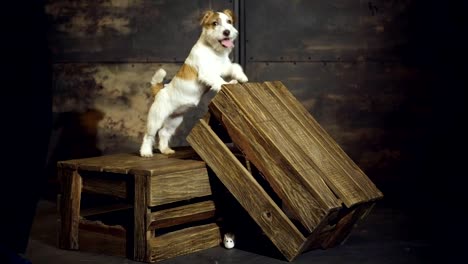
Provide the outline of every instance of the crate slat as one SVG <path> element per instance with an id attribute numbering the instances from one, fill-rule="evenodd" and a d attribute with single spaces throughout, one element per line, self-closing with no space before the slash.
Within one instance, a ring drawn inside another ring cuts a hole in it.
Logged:
<path id="1" fill-rule="evenodd" d="M 187 228 L 160 236 L 153 238 L 149 241 L 150 245 L 150 262 L 155 262 L 160 261 L 174 257 L 191 253 L 220 245 L 221 241 L 221 233 L 219 227 L 215 224 L 209 224 Z"/>
<path id="2" fill-rule="evenodd" d="M 151 213 L 149 230 L 151 230 L 169 227 L 183 224 L 213 218 L 215 215 L 215 205 L 213 201 L 210 200 L 196 203 L 158 211 Z"/>

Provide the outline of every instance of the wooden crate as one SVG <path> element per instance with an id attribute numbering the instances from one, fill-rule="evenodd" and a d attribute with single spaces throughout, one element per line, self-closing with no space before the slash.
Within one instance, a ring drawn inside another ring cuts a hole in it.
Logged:
<path id="1" fill-rule="evenodd" d="M 208 115 L 194 127 L 187 139 L 189 143 L 254 220 L 287 260 L 291 261 L 301 253 L 314 248 L 329 248 L 343 242 L 358 220 L 363 218 L 383 195 L 363 172 L 346 154 L 297 100 L 293 96 L 281 82 L 267 82 L 225 85 L 211 102 Z M 232 145 L 243 154 L 246 162 L 242 162 L 232 151 Z M 219 123 L 224 130 L 219 131 Z"/>
<path id="2" fill-rule="evenodd" d="M 215 205 L 211 198 L 211 188 L 204 161 L 183 159 L 192 157 L 195 153 L 190 150 L 180 150 L 171 157 L 159 154 L 149 159 L 130 154 L 120 154 L 58 162 L 59 177 L 61 185 L 61 192 L 59 196 L 59 247 L 128 257 L 137 261 L 154 262 L 212 247 L 218 246 L 221 241 L 220 229 L 216 219 Z"/>

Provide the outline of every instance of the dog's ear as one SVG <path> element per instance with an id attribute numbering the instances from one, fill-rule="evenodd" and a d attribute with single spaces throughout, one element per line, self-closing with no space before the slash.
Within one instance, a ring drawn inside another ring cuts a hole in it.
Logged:
<path id="1" fill-rule="evenodd" d="M 207 21 L 214 13 L 214 11 L 212 10 L 208 10 L 204 12 L 200 20 L 200 25 L 204 25 Z"/>
<path id="2" fill-rule="evenodd" d="M 229 9 L 225 9 L 224 11 L 223 9 L 223 13 L 230 17 L 231 17 L 232 21 L 232 24 L 234 24 L 236 20 L 235 16 L 233 11 Z"/>

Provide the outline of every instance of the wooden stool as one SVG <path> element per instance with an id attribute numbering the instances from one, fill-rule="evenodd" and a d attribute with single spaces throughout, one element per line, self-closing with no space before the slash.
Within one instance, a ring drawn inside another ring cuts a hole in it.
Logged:
<path id="1" fill-rule="evenodd" d="M 220 229 L 215 222 L 215 207 L 211 197 L 210 183 L 204 161 L 181 159 L 190 157 L 195 153 L 189 149 L 180 151 L 169 157 L 158 153 L 152 158 L 144 158 L 130 154 L 121 154 L 64 161 L 57 163 L 61 192 L 58 197 L 59 219 L 59 248 L 82 250 L 129 257 L 138 261 L 154 262 L 212 247 L 218 246 L 221 241 Z M 93 206 L 88 209 L 84 205 L 88 200 Z"/>

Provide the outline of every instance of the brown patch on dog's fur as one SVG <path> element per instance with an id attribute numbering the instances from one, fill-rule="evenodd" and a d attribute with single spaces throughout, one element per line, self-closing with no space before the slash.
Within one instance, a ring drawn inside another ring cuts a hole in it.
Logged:
<path id="1" fill-rule="evenodd" d="M 223 13 L 227 15 L 227 16 L 231 18 L 232 24 L 234 24 L 236 20 L 235 16 L 233 11 L 228 9 L 224 9 L 226 10 L 223 10 Z"/>
<path id="2" fill-rule="evenodd" d="M 164 88 L 164 84 L 162 83 L 158 83 L 154 85 L 153 85 L 151 89 L 152 89 L 152 95 L 155 96 L 156 96 L 159 91 Z"/>
<path id="3" fill-rule="evenodd" d="M 201 20 L 200 21 L 200 25 L 206 28 L 212 28 L 216 26 L 212 23 L 216 22 L 220 23 L 219 15 L 218 13 L 211 10 L 206 10 L 208 11 L 205 11 Z"/>
<path id="4" fill-rule="evenodd" d="M 177 73 L 175 77 L 177 77 L 184 80 L 194 80 L 198 78 L 198 73 L 196 69 L 189 65 L 184 63 L 181 67 Z"/>

